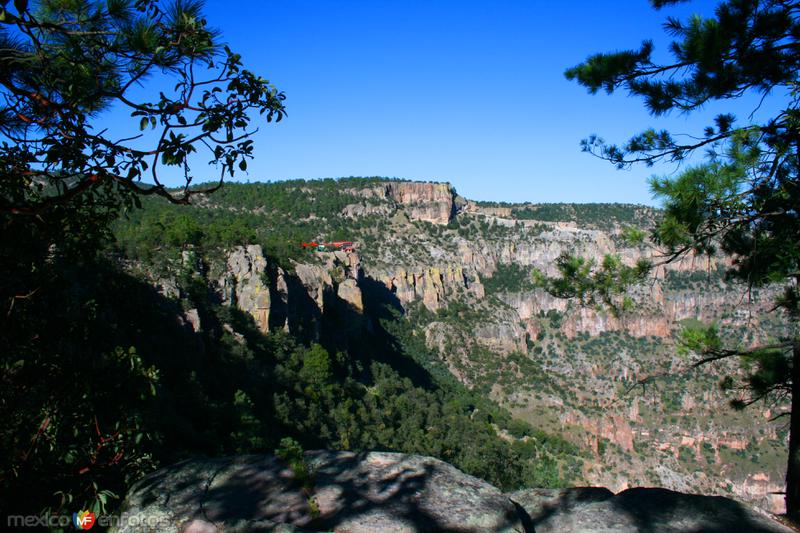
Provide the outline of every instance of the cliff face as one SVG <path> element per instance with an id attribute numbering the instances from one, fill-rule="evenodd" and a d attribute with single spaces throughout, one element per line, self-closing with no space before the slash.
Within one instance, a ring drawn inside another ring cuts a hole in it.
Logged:
<path id="1" fill-rule="evenodd" d="M 402 206 L 412 220 L 421 220 L 431 222 L 435 224 L 447 224 L 456 213 L 455 194 L 448 183 L 428 183 L 399 182 L 387 184 L 388 196 Z"/>
<path id="2" fill-rule="evenodd" d="M 387 202 L 381 205 L 361 203 L 347 205 L 341 214 L 350 217 L 355 217 L 375 214 L 390 215 L 396 208 L 401 208 L 410 220 L 425 221 L 437 224 L 447 224 L 466 203 L 463 199 L 457 196 L 450 185 L 446 183 L 429 183 L 396 181 L 362 188 L 346 190 L 349 194 L 371 200 L 383 200 Z"/>
<path id="3" fill-rule="evenodd" d="M 237 247 L 229 251 L 225 270 L 218 279 L 218 289 L 223 303 L 235 306 L 252 316 L 262 331 L 282 329 L 302 338 L 319 340 L 322 315 L 333 313 L 348 314 L 355 318 L 347 326 L 356 329 L 361 326 L 361 315 L 364 310 L 363 296 L 358 283 L 363 275 L 358 254 L 341 252 L 316 252 L 314 263 L 294 263 L 294 272 L 288 273 L 278 266 L 269 270 L 267 259 L 260 245 Z"/>
<path id="4" fill-rule="evenodd" d="M 742 376 L 736 364 L 722 364 L 692 372 L 689 358 L 677 353 L 675 337 L 684 321 L 715 322 L 725 337 L 747 345 L 783 334 L 778 323 L 767 312 L 775 295 L 775 288 L 747 293 L 721 277 L 727 261 L 688 257 L 658 269 L 650 283 L 633 291 L 634 311 L 617 317 L 602 308 L 582 307 L 534 288 L 530 282 L 532 268 L 553 274 L 555 260 L 564 252 L 601 260 L 605 254 L 616 254 L 629 265 L 653 251 L 626 244 L 620 237 L 622 223 L 602 211 L 584 225 L 569 219 L 514 218 L 518 209 L 507 206 L 488 207 L 460 199 L 448 184 L 401 182 L 371 182 L 342 190 L 351 198 L 338 215 L 349 225 L 356 252 L 310 252 L 286 271 L 271 265 L 258 245 L 230 249 L 217 287 L 223 301 L 250 313 L 263 330 L 284 329 L 306 338 L 319 338 L 325 316 L 335 316 L 338 329 L 353 331 L 374 325 L 369 316 L 367 288 L 378 288 L 414 321 L 417 333 L 458 380 L 491 396 L 520 418 L 546 430 L 564 435 L 588 454 L 583 482 L 607 485 L 619 490 L 638 485 L 658 484 L 668 488 L 738 495 L 773 511 L 781 511 L 782 500 L 769 493 L 782 485 L 787 435 L 767 420 L 787 407 L 755 406 L 745 413 L 734 413 L 727 405 L 738 393 L 721 391 L 717 384 L 725 375 Z M 534 216 L 547 208 L 525 206 Z M 608 208 L 608 213 L 626 216 L 626 210 Z M 636 386 L 636 381 L 653 378 L 646 386 Z"/>
<path id="5" fill-rule="evenodd" d="M 485 292 L 479 277 L 475 274 L 470 275 L 460 266 L 450 264 L 444 267 L 431 267 L 415 272 L 410 272 L 402 267 L 392 274 L 382 274 L 381 278 L 386 286 L 394 293 L 402 304 L 407 304 L 420 299 L 429 310 L 436 311 L 447 303 L 448 298 L 457 298 L 458 296 L 469 295 L 479 299 L 484 298 Z"/>
<path id="6" fill-rule="evenodd" d="M 471 239 L 458 232 L 444 243 L 419 232 L 416 226 L 405 227 L 400 223 L 387 234 L 379 236 L 383 244 L 365 250 L 370 264 L 366 270 L 369 276 L 382 282 L 404 306 L 418 300 L 434 313 L 456 299 L 479 301 L 487 297 L 482 279 L 492 277 L 499 267 L 509 265 L 538 269 L 553 275 L 555 260 L 565 252 L 591 257 L 617 253 L 629 265 L 650 253 L 646 251 L 621 245 L 616 230 L 605 231 L 579 227 L 568 221 L 514 220 L 511 207 L 486 207 L 464 201 L 445 183 L 387 182 L 344 191 L 369 202 L 349 205 L 342 212 L 349 218 L 384 216 L 400 211 L 410 220 L 440 225 L 450 223 L 461 212 L 463 218 L 507 230 L 494 237 L 491 231 L 478 233 Z M 687 258 L 658 271 L 659 278 L 635 300 L 649 304 L 634 317 L 616 318 L 603 311 L 589 308 L 573 309 L 561 324 L 561 330 L 568 339 L 584 333 L 594 337 L 605 332 L 624 332 L 636 337 L 669 337 L 677 322 L 687 319 L 711 320 L 719 318 L 721 308 L 733 316 L 724 318 L 731 323 L 760 314 L 769 300 L 756 294 L 756 300 L 733 305 L 730 287 L 701 292 L 663 290 L 664 277 L 670 272 L 693 273 L 715 270 L 718 264 Z M 226 301 L 233 296 L 240 306 L 255 316 L 264 330 L 268 327 L 272 297 L 279 296 L 278 307 L 288 300 L 283 273 L 277 272 L 277 282 L 267 291 L 263 279 L 265 264 L 257 257 L 264 254 L 251 247 L 231 255 L 228 268 L 236 289 L 223 285 Z M 564 313 L 571 304 L 538 291 L 511 291 L 494 295 L 516 311 L 515 323 L 523 324 L 522 330 L 505 331 L 518 336 L 510 344 L 498 338 L 496 344 L 515 347 L 540 330 L 537 320 L 541 314 L 553 311 Z M 357 308 L 361 307 L 357 293 L 358 275 L 351 272 L 346 276 L 350 281 L 339 287 L 317 267 L 299 264 L 296 273 L 319 310 L 323 310 L 326 291 L 339 292 Z"/>
<path id="7" fill-rule="evenodd" d="M 269 330 L 269 320 L 272 307 L 272 300 L 269 287 L 265 282 L 267 262 L 261 247 L 257 245 L 236 248 L 227 258 L 227 271 L 220 281 L 223 303 L 236 306 L 252 315 L 261 330 L 265 332 Z"/>

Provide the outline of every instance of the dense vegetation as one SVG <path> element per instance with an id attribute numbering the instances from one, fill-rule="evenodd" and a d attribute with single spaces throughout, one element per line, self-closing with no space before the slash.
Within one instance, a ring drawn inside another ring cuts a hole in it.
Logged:
<path id="1" fill-rule="evenodd" d="M 496 270 L 490 278 L 486 278 L 483 282 L 487 294 L 491 294 L 506 291 L 525 291 L 532 290 L 535 286 L 532 276 L 529 270 L 515 263 L 509 264 L 499 264 Z"/>
<path id="2" fill-rule="evenodd" d="M 69 513 L 81 506 L 107 512 L 128 483 L 184 450 L 211 451 L 230 448 L 234 400 L 225 388 L 236 379 L 225 373 L 236 369 L 235 355 L 222 344 L 186 336 L 177 322 L 181 306 L 158 297 L 150 286 L 124 273 L 103 247 L 112 238 L 110 226 L 120 213 L 141 203 L 142 196 L 156 196 L 181 204 L 202 191 L 191 188 L 190 162 L 214 165 L 221 178 L 245 170 L 253 149 L 254 118 L 263 124 L 284 118 L 283 95 L 264 78 L 244 69 L 240 56 L 219 42 L 219 33 L 207 25 L 200 1 L 126 0 L 24 0 L 0 4 L 0 59 L 2 65 L 0 129 L 0 300 L 4 309 L 0 327 L 0 395 L 2 468 L 0 478 L 0 510 L 2 514 Z M 131 114 L 129 121 L 115 120 L 114 128 L 98 127 L 97 118 L 110 108 Z M 184 176 L 184 187 L 170 191 L 160 182 L 165 166 Z M 191 227 L 179 225 L 170 242 L 198 237 Z M 143 79 L 161 92 L 139 92 Z M 200 295 L 204 292 L 188 278 L 187 291 Z M 219 334 L 209 317 L 210 335 Z"/>
<path id="3" fill-rule="evenodd" d="M 611 230 L 617 227 L 627 225 L 646 226 L 652 223 L 656 216 L 657 210 L 638 205 L 614 203 L 591 203 L 579 204 L 554 203 L 550 204 L 538 204 L 512 208 L 512 214 L 515 218 L 557 222 L 558 221 L 570 221 L 575 223 L 580 227 L 592 227 L 605 230 Z"/>
<path id="4" fill-rule="evenodd" d="M 512 217 L 521 220 L 535 220 L 551 222 L 568 222 L 575 223 L 580 227 L 595 228 L 605 230 L 612 230 L 616 227 L 628 225 L 649 226 L 660 216 L 658 209 L 636 204 L 609 203 L 518 203 L 483 201 L 473 201 L 480 207 L 509 209 Z"/>
<path id="5" fill-rule="evenodd" d="M 127 211 L 125 220 L 118 221 L 114 226 L 119 249 L 129 258 L 150 260 L 166 247 L 181 247 L 189 245 L 211 250 L 237 243 L 261 244 L 270 255 L 290 269 L 289 259 L 298 259 L 305 254 L 301 243 L 313 240 L 341 240 L 352 239 L 350 227 L 338 214 L 344 206 L 355 201 L 352 196 L 333 186 L 334 180 L 309 181 L 306 190 L 301 190 L 303 182 L 268 183 L 247 185 L 231 183 L 212 196 L 204 198 L 200 206 L 174 206 L 153 197 L 142 201 L 145 209 Z M 310 195 L 307 188 L 312 188 L 314 192 Z"/>
<path id="6" fill-rule="evenodd" d="M 562 354 L 611 356 L 656 351 L 658 341 L 617 335 L 568 341 L 560 330 L 563 314 L 553 311 L 540 317 L 543 328 L 527 353 L 512 352 L 501 358 L 488 348 L 473 343 L 453 365 L 471 384 L 470 390 L 456 381 L 416 328 L 434 322 L 473 330 L 491 309 L 454 300 L 435 315 L 417 307 L 406 318 L 380 284 L 366 281 L 364 323 L 331 305 L 318 317 L 320 334 L 259 331 L 251 317 L 223 303 L 212 275 L 233 246 L 258 242 L 267 251 L 271 272 L 280 265 L 291 279 L 292 259 L 312 259 L 299 243 L 311 240 L 360 240 L 368 249 L 405 218 L 407 232 L 391 242 L 415 258 L 430 254 L 414 231 L 432 236 L 435 244 L 452 251 L 456 239 L 489 238 L 512 241 L 522 225 L 532 240 L 549 225 L 524 225 L 520 220 L 569 221 L 604 229 L 651 223 L 653 210 L 619 205 L 509 205 L 516 222 L 501 223 L 488 216 L 460 217 L 443 226 L 414 221 L 390 205 L 384 216 L 342 217 L 345 207 L 384 207 L 347 189 L 376 185 L 378 178 L 226 186 L 209 198 L 198 194 L 218 184 L 190 186 L 189 162 L 200 143 L 208 148 L 222 176 L 246 169 L 251 150 L 248 109 L 262 111 L 267 120 L 283 118 L 283 95 L 263 79 L 241 68 L 240 57 L 229 50 L 214 56 L 216 33 L 207 29 L 196 2 L 177 3 L 168 9 L 156 0 L 94 2 L 52 1 L 3 3 L 1 23 L 29 36 L 29 46 L 9 38 L 2 52 L 9 70 L 1 88 L 8 105 L 0 120 L 2 143 L 0 292 L 5 314 L 0 330 L 2 381 L 0 392 L 2 470 L 0 511 L 61 514 L 80 508 L 111 512 L 130 483 L 161 465 L 189 456 L 291 450 L 295 461 L 301 448 L 397 450 L 438 456 L 505 489 L 567 484 L 582 468 L 577 447 L 541 428 L 516 420 L 487 397 L 497 390 L 566 397 L 574 391 L 550 375 L 547 365 L 571 364 Z M 796 272 L 796 253 L 779 254 L 775 242 L 796 242 L 796 169 L 779 161 L 781 195 L 771 181 L 760 188 L 754 210 L 778 204 L 784 224 L 763 227 L 754 269 L 765 258 L 779 261 L 757 275 Z M 140 130 L 159 129 L 163 134 L 151 152 L 134 148 L 95 129 L 92 118 L 115 98 L 131 108 Z M 708 229 L 695 215 L 721 212 L 689 194 L 688 206 L 676 201 L 667 215 L 673 232 L 659 235 L 669 245 L 687 244 L 687 229 Z M 155 103 L 129 103 L 121 98 L 152 68 L 179 78 L 174 93 L 161 95 Z M 529 275 L 519 268 L 502 266 L 484 283 L 490 296 L 531 287 Z M 195 91 L 194 64 L 214 68 L 213 56 L 225 73 L 211 82 L 224 86 Z M 157 165 L 185 170 L 186 186 L 172 191 L 159 183 Z M 668 182 L 657 182 L 660 192 L 674 197 L 710 180 L 704 168 L 673 192 Z M 773 125 L 777 153 L 795 155 L 776 131 L 797 131 L 792 121 Z M 772 351 L 773 373 L 784 386 L 790 367 Z M 673 275 L 666 283 L 677 289 L 695 287 L 701 280 Z M 562 406 L 601 396 L 598 390 L 581 390 Z M 739 231 L 728 250 L 743 250 L 750 241 Z M 666 409 L 677 410 L 676 394 L 661 394 Z M 600 440 L 599 456 L 611 456 L 615 443 Z M 158 279 L 175 288 L 168 297 L 153 288 Z M 139 178 L 150 168 L 156 186 L 140 185 Z M 724 116 L 716 125 L 722 136 L 733 130 Z M 678 455 L 688 465 L 697 461 L 686 447 Z M 762 460 L 751 443 L 743 452 L 755 462 Z M 619 268 L 609 262 L 608 288 Z M 195 206 L 171 205 L 161 198 L 184 204 L 194 196 Z M 510 409 L 530 400 L 530 396 L 508 402 Z M 752 148 L 745 135 L 734 146 Z M 588 273 L 591 265 L 582 263 L 572 270 Z M 796 305 L 796 285 L 786 296 Z M 458 353 L 451 338 L 447 355 Z M 741 161 L 755 156 L 738 152 Z"/>
<path id="7" fill-rule="evenodd" d="M 214 278 L 231 246 L 253 243 L 264 245 L 273 266 L 284 266 L 291 277 L 291 260 L 315 261 L 298 243 L 313 238 L 358 238 L 360 245 L 386 246 L 383 236 L 392 231 L 411 230 L 397 246 L 424 254 L 426 238 L 445 247 L 455 234 L 465 238 L 510 239 L 522 228 L 496 225 L 480 216 L 457 216 L 448 227 L 417 221 L 386 228 L 387 220 L 372 215 L 348 219 L 339 215 L 341 206 L 363 200 L 350 189 L 373 185 L 373 179 L 230 185 L 192 206 L 173 206 L 160 199 L 143 198 L 142 209 L 131 208 L 112 224 L 113 237 L 105 231 L 55 255 L 42 272 L 54 284 L 43 288 L 45 299 L 17 303 L 31 315 L 30 329 L 17 332 L 16 339 L 36 338 L 38 358 L 19 368 L 18 379 L 6 392 L 9 398 L 28 392 L 29 403 L 22 409 L 38 414 L 5 428 L 9 449 L 26 449 L 28 440 L 47 422 L 13 486 L 14 505 L 52 506 L 54 513 L 71 505 L 51 496 L 56 491 L 112 509 L 129 483 L 148 471 L 188 455 L 273 452 L 285 436 L 308 448 L 386 449 L 435 455 L 503 487 L 563 485 L 582 475 L 581 451 L 558 434 L 561 428 L 548 412 L 524 424 L 487 399 L 494 389 L 538 398 L 550 395 L 563 398 L 569 407 L 592 413 L 593 391 L 573 393 L 570 384 L 554 376 L 551 368 L 566 364 L 563 355 L 583 353 L 600 361 L 619 353 L 655 353 L 655 345 L 626 337 L 568 342 L 559 331 L 563 316 L 554 310 L 540 318 L 541 336 L 529 340 L 528 352 L 501 356 L 481 346 L 471 346 L 463 360 L 452 363 L 472 385 L 471 391 L 456 381 L 435 351 L 428 348 L 419 331 L 434 320 L 465 332 L 479 327 L 498 302 L 491 296 L 532 288 L 531 273 L 516 265 L 499 265 L 493 276 L 481 279 L 490 298 L 476 306 L 454 298 L 435 314 L 416 304 L 401 314 L 388 295 L 362 286 L 371 330 L 350 330 L 345 337 L 330 333 L 350 319 L 328 307 L 319 338 L 275 332 L 263 336 L 249 317 L 221 303 Z M 53 374 L 88 383 L 91 395 L 60 396 L 61 402 L 40 410 L 53 390 L 33 375 L 44 366 Z M 667 287 L 694 286 L 716 272 L 669 276 Z M 157 294 L 150 283 L 159 279 L 174 280 L 178 288 L 171 298 Z M 505 403 L 507 408 L 539 413 L 530 398 Z M 198 309 L 200 330 L 193 333 L 183 312 Z M 626 453 L 604 442 L 604 457 L 624 460 Z M 106 375 L 124 376 L 125 388 L 101 378 Z M 39 481 L 47 470 L 61 473 L 45 485 Z M 125 410 L 111 409 L 109 399 L 122 394 L 128 399 L 113 400 Z M 460 351 L 456 340 L 444 349 L 449 355 Z M 307 208 L 322 197 L 320 214 Z M 526 228 L 534 239 L 540 229 Z M 506 441 L 497 432 L 513 436 Z"/>

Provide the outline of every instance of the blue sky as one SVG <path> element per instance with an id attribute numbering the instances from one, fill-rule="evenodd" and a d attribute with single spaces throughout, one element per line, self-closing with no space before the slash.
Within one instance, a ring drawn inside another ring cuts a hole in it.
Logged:
<path id="1" fill-rule="evenodd" d="M 713 2 L 699 1 L 657 12 L 644 0 L 604 1 L 484 0 L 414 1 L 207 0 L 206 11 L 210 24 L 222 30 L 223 40 L 242 55 L 246 67 L 270 79 L 287 97 L 288 119 L 276 125 L 264 125 L 256 137 L 256 157 L 243 181 L 376 175 L 423 180 L 449 181 L 466 197 L 479 200 L 551 202 L 616 202 L 653 203 L 646 183 L 649 175 L 675 172 L 674 166 L 617 171 L 608 163 L 580 152 L 579 141 L 593 132 L 616 142 L 650 125 L 669 127 L 675 131 L 699 132 L 710 116 L 731 106 L 710 107 L 699 116 L 673 116 L 657 121 L 645 112 L 640 101 L 621 94 L 592 96 L 562 73 L 592 53 L 635 47 L 644 39 L 653 38 L 663 58 L 668 40 L 660 26 L 668 13 L 684 18 L 691 13 L 712 14 Z M 732 108 L 744 116 L 757 100 L 750 99 Z"/>

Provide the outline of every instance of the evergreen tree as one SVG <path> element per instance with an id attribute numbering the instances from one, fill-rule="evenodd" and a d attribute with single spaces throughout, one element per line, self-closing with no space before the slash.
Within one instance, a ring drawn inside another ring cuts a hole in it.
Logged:
<path id="1" fill-rule="evenodd" d="M 217 43 L 217 33 L 206 24 L 199 0 L 113 0 L 103 1 L 81 0 L 14 0 L 13 7 L 5 0 L 0 8 L 0 91 L 4 103 L 0 111 L 0 159 L 2 163 L 0 213 L 37 214 L 89 192 L 97 202 L 112 202 L 120 192 L 162 195 L 174 202 L 187 203 L 191 195 L 202 192 L 188 189 L 194 175 L 189 163 L 195 160 L 216 165 L 219 181 L 239 169 L 245 170 L 252 151 L 250 111 L 257 111 L 269 121 L 279 120 L 284 116 L 283 97 L 268 81 L 242 68 L 240 56 Z M 117 124 L 116 134 L 96 128 L 95 116 L 113 106 L 131 113 L 131 124 Z M 180 192 L 169 192 L 162 182 L 163 170 L 186 179 Z M 148 84 L 167 85 L 173 90 L 152 90 L 154 101 L 144 100 L 136 90 Z M 208 151 L 199 158 L 198 150 Z"/>
<path id="2" fill-rule="evenodd" d="M 653 177 L 651 184 L 654 195 L 664 201 L 665 215 L 653 232 L 652 240 L 666 250 L 665 263 L 689 254 L 726 254 L 734 260 L 728 274 L 752 287 L 782 283 L 784 290 L 775 307 L 787 321 L 788 336 L 773 344 L 752 349 L 724 346 L 713 328 L 686 332 L 685 345 L 700 355 L 697 366 L 733 356 L 745 359 L 751 369 L 747 384 L 752 398 L 737 405 L 741 407 L 760 399 L 791 396 L 790 435 L 786 493 L 787 514 L 796 520 L 800 517 L 800 337 L 797 330 L 800 313 L 800 185 L 797 174 L 800 163 L 800 110 L 798 106 L 798 73 L 800 69 L 800 2 L 773 0 L 727 0 L 719 3 L 712 18 L 693 16 L 686 22 L 669 17 L 664 27 L 674 40 L 670 48 L 673 60 L 664 64 L 653 61 L 654 44 L 647 40 L 638 49 L 590 56 L 586 61 L 566 71 L 566 77 L 583 85 L 591 92 L 624 90 L 641 99 L 654 117 L 672 112 L 690 113 L 713 101 L 732 101 L 750 92 L 779 101 L 781 110 L 763 122 L 739 121 L 730 113 L 719 114 L 704 130 L 691 137 L 677 136 L 665 130 L 647 129 L 620 145 L 608 144 L 595 135 L 583 141 L 583 149 L 622 168 L 639 163 L 650 165 L 660 161 L 681 162 L 698 150 L 706 151 L 705 161 L 684 169 L 676 178 Z M 560 277 L 538 279 L 547 288 L 558 295 L 618 304 L 627 284 L 646 275 L 650 266 L 644 263 L 629 268 L 607 258 L 600 266 L 580 258 L 565 256 L 559 262 Z M 680 0 L 652 0 L 655 9 L 675 4 Z"/>
<path id="3" fill-rule="evenodd" d="M 246 160 L 252 157 L 252 113 L 271 121 L 284 117 L 283 95 L 262 78 L 244 69 L 239 55 L 218 43 L 218 34 L 208 26 L 198 0 L 4 0 L 0 2 L 0 273 L 0 304 L 3 310 L 0 322 L 0 414 L 5 422 L 0 437 L 3 462 L 0 484 L 0 509 L 10 510 L 9 501 L 24 502 L 26 511 L 84 500 L 102 508 L 122 486 L 153 466 L 144 413 L 158 386 L 158 373 L 146 338 L 170 338 L 153 318 L 159 307 L 147 304 L 124 321 L 124 299 L 147 298 L 147 288 L 138 287 L 97 257 L 104 242 L 111 238 L 110 224 L 144 195 L 162 196 L 175 203 L 186 203 L 204 188 L 189 188 L 196 171 L 213 168 L 216 182 L 204 190 L 218 189 L 224 177 L 246 169 Z M 195 220 L 183 217 L 169 230 L 173 244 L 196 241 L 200 234 Z M 132 116 L 108 129 L 98 128 L 98 118 L 111 109 Z M 167 189 L 163 172 L 184 179 L 182 188 Z M 240 397 L 241 410 L 247 407 L 246 397 Z"/>

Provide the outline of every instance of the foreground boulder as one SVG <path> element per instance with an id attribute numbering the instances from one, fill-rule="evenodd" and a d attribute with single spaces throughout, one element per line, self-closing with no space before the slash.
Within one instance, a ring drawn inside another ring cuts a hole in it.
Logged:
<path id="1" fill-rule="evenodd" d="M 379 531 L 402 532 L 425 531 L 495 531 L 508 532 L 525 530 L 515 505 L 497 489 L 483 481 L 465 474 L 448 464 L 433 458 L 402 454 L 376 452 L 364 453 L 318 451 L 305 454 L 314 485 L 311 496 L 296 482 L 294 474 L 282 461 L 270 456 L 250 456 L 186 461 L 155 472 L 134 485 L 127 496 L 118 532 L 131 533 L 178 531 L 193 533 L 272 531 L 331 531 L 344 532 Z"/>
<path id="2" fill-rule="evenodd" d="M 189 460 L 157 471 L 133 486 L 126 499 L 117 533 L 179 532 L 190 533 L 236 533 L 267 531 L 408 532 L 422 531 L 485 532 L 588 533 L 592 532 L 637 533 L 719 532 L 792 533 L 789 529 L 742 504 L 723 497 L 688 495 L 663 489 L 646 488 L 630 489 L 616 495 L 604 488 L 528 489 L 508 494 L 437 459 L 412 455 L 378 452 L 362 453 L 318 451 L 304 455 L 314 489 L 304 488 L 287 464 L 272 456 L 245 456 L 228 458 Z"/>
<path id="3" fill-rule="evenodd" d="M 590 532 L 639 533 L 791 533 L 792 531 L 769 518 L 734 500 L 717 496 L 690 495 L 659 488 L 634 488 L 623 491 L 615 495 L 606 488 L 574 488 L 570 489 L 526 489 L 509 494 L 510 498 L 520 506 L 527 528 L 537 533 Z"/>

